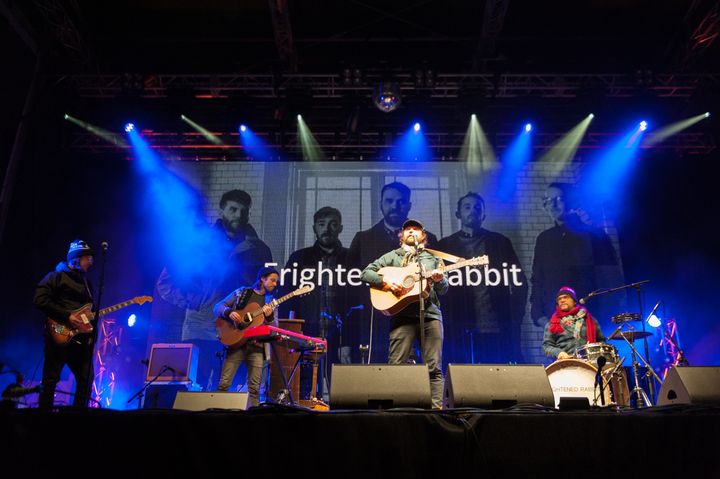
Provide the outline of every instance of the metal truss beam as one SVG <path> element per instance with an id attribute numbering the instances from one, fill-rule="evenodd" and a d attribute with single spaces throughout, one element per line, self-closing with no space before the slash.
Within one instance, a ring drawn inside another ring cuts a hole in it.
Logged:
<path id="1" fill-rule="evenodd" d="M 274 36 L 276 45 L 280 59 L 285 69 L 294 72 L 297 70 L 297 65 L 296 56 L 293 45 L 293 38 L 287 0 L 268 0 L 269 7 L 271 14 Z"/>
<path id="2" fill-rule="evenodd" d="M 666 73 L 650 73 L 650 77 L 639 83 L 635 74 L 606 73 L 570 74 L 484 74 L 462 73 L 437 74 L 433 87 L 421 87 L 422 93 L 434 98 L 459 98 L 466 94 L 488 98 L 514 98 L 528 96 L 543 98 L 577 98 L 592 92 L 611 98 L 627 98 L 642 94 L 650 94 L 660 98 L 689 98 L 700 84 L 720 85 L 720 74 Z M 142 86 L 134 93 L 144 98 L 164 98 L 182 94 L 203 98 L 224 98 L 234 96 L 249 98 L 283 98 L 301 92 L 313 98 L 341 98 L 348 94 L 370 96 L 383 75 L 368 73 L 363 75 L 363 85 L 349 85 L 343 81 L 341 74 L 286 74 L 278 76 L 270 74 L 160 74 L 142 75 Z M 61 75 L 56 78 L 56 85 L 74 89 L 80 97 L 112 99 L 128 93 L 125 79 L 127 74 Z M 393 79 L 405 93 L 419 90 L 413 72 L 393 74 Z"/>
<path id="3" fill-rule="evenodd" d="M 159 151 L 165 159 L 183 161 L 212 160 L 248 160 L 248 154 L 240 144 L 237 132 L 212 132 L 223 141 L 224 145 L 210 145 L 202 134 L 191 132 L 182 133 L 174 132 L 142 131 L 143 135 L 154 150 Z M 357 134 L 351 139 L 341 137 L 337 132 L 313 131 L 314 136 L 330 160 L 356 161 L 361 160 L 375 161 L 396 159 L 390 151 L 390 147 L 397 137 L 379 132 Z M 652 147 L 654 151 L 675 152 L 680 156 L 691 154 L 708 154 L 716 148 L 713 138 L 705 132 L 684 132 L 671 137 L 666 141 Z M 433 160 L 444 161 L 456 160 L 464 141 L 465 132 L 432 133 L 427 131 L 425 135 Z M 67 148 L 72 151 L 93 154 L 118 153 L 130 156 L 130 149 L 117 147 L 89 133 L 78 132 L 73 134 Z M 292 160 L 301 159 L 300 149 L 295 135 L 283 135 L 279 133 L 259 133 L 269 150 L 274 151 L 281 159 Z M 582 159 L 583 153 L 602 149 L 620 136 L 619 132 L 592 132 L 587 134 L 579 147 L 577 157 Z M 565 134 L 564 132 L 536 134 L 533 139 L 533 148 L 539 155 Z M 518 132 L 503 132 L 491 135 L 491 142 L 496 150 L 501 150 L 508 146 L 516 136 Z"/>

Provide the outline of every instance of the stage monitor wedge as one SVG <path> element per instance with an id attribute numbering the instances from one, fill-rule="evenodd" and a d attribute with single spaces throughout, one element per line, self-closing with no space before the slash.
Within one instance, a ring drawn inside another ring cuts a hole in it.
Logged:
<path id="1" fill-rule="evenodd" d="M 239 410 L 246 410 L 249 405 L 249 397 L 248 393 L 238 392 L 184 392 L 180 391 L 177 394 L 172 408 L 178 410 L 197 411 L 204 411 L 210 409 Z"/>
<path id="2" fill-rule="evenodd" d="M 658 395 L 657 406 L 664 406 L 678 404 L 691 404 L 720 405 L 720 366 L 701 366 L 697 367 L 685 366 L 679 366 L 669 369 Z"/>
<path id="3" fill-rule="evenodd" d="M 445 378 L 444 408 L 451 408 L 470 407 L 488 409 L 500 409 L 523 403 L 537 404 L 548 407 L 555 407 L 555 402 L 552 390 L 545 369 L 542 365 L 467 364 L 449 364 Z"/>
<path id="4" fill-rule="evenodd" d="M 423 364 L 415 365 L 411 364 L 395 365 L 382 364 L 350 365 L 333 364 L 332 371 L 330 393 L 330 409 L 386 409 L 402 407 L 409 407 L 431 409 L 431 398 L 428 367 Z"/>

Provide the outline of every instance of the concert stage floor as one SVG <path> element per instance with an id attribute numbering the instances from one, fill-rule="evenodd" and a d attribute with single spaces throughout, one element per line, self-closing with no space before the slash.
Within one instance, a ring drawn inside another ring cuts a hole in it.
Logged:
<path id="1" fill-rule="evenodd" d="M 0 415 L 3 461 L 8 469 L 12 463 L 22 471 L 54 474 L 64 471 L 77 477 L 129 474 L 135 477 L 155 477 L 159 474 L 193 474 L 234 473 L 246 478 L 248 473 L 293 477 L 461 477 L 469 474 L 475 477 L 626 477 L 629 473 L 660 474 L 664 477 L 720 477 L 720 407 L 672 407 L 619 411 L 556 411 L 520 406 L 499 412 L 471 409 L 436 412 L 405 409 L 385 411 L 339 411 L 323 412 L 279 406 L 270 406 L 248 411 L 217 411 L 191 412 L 168 410 L 119 411 L 103 410 L 44 412 L 33 409 L 3 411 Z"/>

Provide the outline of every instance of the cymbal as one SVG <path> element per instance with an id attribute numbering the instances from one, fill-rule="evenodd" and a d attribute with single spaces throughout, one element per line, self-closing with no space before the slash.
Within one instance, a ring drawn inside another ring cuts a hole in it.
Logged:
<path id="1" fill-rule="evenodd" d="M 607 339 L 616 340 L 621 340 L 624 338 L 630 341 L 634 341 L 637 339 L 639 339 L 652 336 L 652 333 L 648 332 L 640 331 L 625 331 L 623 332 L 617 332 L 612 335 Z"/>

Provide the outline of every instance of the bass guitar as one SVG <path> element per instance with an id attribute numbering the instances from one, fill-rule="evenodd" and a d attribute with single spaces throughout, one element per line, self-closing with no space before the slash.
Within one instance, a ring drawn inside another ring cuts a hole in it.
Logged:
<path id="1" fill-rule="evenodd" d="M 255 328 L 263 324 L 265 320 L 265 316 L 260 305 L 254 302 L 250 302 L 244 308 L 235 311 L 242 317 L 241 321 L 236 321 L 222 317 L 218 317 L 215 321 L 218 338 L 222 344 L 232 349 L 238 348 L 245 344 L 249 339 L 244 336 L 249 329 Z M 274 299 L 267 304 L 273 310 L 277 308 L 283 302 L 293 297 L 297 297 L 305 295 L 311 292 L 315 286 L 305 286 L 277 299 Z"/>
<path id="2" fill-rule="evenodd" d="M 373 306 L 387 316 L 391 316 L 397 314 L 410 304 L 419 300 L 421 293 L 420 289 L 421 279 L 417 264 L 411 264 L 404 267 L 381 267 L 378 272 L 386 282 L 393 282 L 403 285 L 402 293 L 397 294 L 374 287 L 370 288 L 370 298 Z M 441 273 L 468 266 L 489 265 L 488 255 L 484 255 L 460 261 L 454 264 L 438 268 Z M 424 298 L 428 297 L 432 282 L 427 271 L 422 277 L 425 287 L 422 293 Z"/>
<path id="3" fill-rule="evenodd" d="M 59 345 L 66 345 L 77 335 L 91 333 L 94 329 L 94 323 L 95 319 L 92 310 L 93 304 L 87 304 L 82 307 L 71 312 L 81 317 L 82 325 L 78 327 L 74 327 L 64 322 L 58 321 L 52 318 L 48 318 L 47 325 L 49 333 L 54 342 Z M 152 302 L 152 296 L 139 296 L 134 298 L 100 310 L 98 316 L 101 317 L 107 314 L 134 304 L 142 305 L 147 302 Z"/>

